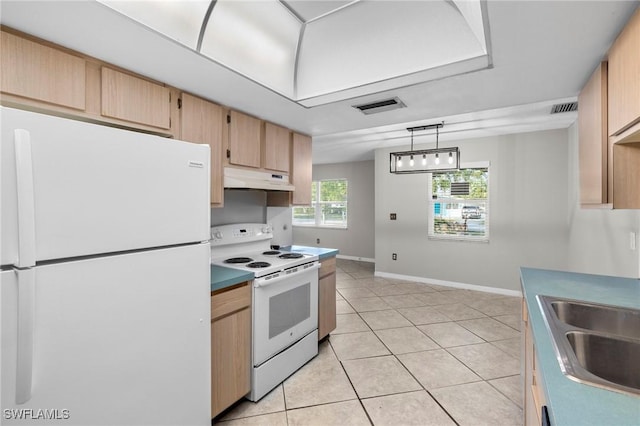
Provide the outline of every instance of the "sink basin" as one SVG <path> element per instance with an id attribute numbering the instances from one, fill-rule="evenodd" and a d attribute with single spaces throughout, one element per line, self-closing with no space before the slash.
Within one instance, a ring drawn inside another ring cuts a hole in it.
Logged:
<path id="1" fill-rule="evenodd" d="M 566 337 L 580 365 L 586 370 L 592 374 L 605 380 L 630 388 L 640 389 L 640 345 L 640 341 L 625 340 L 607 337 L 603 335 L 574 331 L 566 333 Z M 625 369 L 620 366 L 627 366 Z"/>
<path id="2" fill-rule="evenodd" d="M 640 355 L 640 310 L 632 309 L 539 295 L 537 297 L 550 332 L 556 353 L 562 372 L 573 380 L 611 390 L 636 395 L 640 395 Z"/>
<path id="3" fill-rule="evenodd" d="M 611 334 L 634 339 L 640 339 L 640 311 L 636 310 L 566 300 L 557 300 L 550 302 L 554 312 L 559 320 L 569 325 L 584 329 Z"/>

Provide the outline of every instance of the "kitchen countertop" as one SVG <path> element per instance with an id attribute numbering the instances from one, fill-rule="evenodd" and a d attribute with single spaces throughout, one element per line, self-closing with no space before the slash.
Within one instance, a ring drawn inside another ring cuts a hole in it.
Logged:
<path id="1" fill-rule="evenodd" d="M 536 298 L 538 294 L 574 299 L 604 304 L 640 309 L 640 280 L 634 279 L 564 272 L 527 268 L 521 268 L 521 278 L 523 291 L 530 317 L 530 324 L 534 338 L 539 368 L 542 374 L 543 384 L 552 425 L 559 426 L 640 425 L 640 397 L 607 390 L 574 381 L 563 375 L 554 351 L 550 333 L 546 327 L 542 312 Z"/>
<path id="2" fill-rule="evenodd" d="M 224 267 L 216 265 L 211 265 L 211 292 L 223 289 L 230 286 L 246 281 L 252 281 L 254 278 L 254 273 L 244 271 L 237 269 Z"/>
<path id="3" fill-rule="evenodd" d="M 293 252 L 298 252 L 313 255 L 318 255 L 319 259 L 322 260 L 327 258 L 336 256 L 339 252 L 339 250 L 330 248 L 312 247 L 303 246 L 295 245 L 290 246 L 282 246 L 280 249 Z"/>

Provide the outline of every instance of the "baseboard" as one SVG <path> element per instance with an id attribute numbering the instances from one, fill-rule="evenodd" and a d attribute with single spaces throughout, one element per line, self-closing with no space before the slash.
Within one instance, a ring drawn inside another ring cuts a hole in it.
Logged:
<path id="1" fill-rule="evenodd" d="M 340 259 L 350 260 L 366 262 L 373 263 L 375 263 L 375 259 L 371 258 L 360 257 L 354 256 L 350 256 L 338 254 L 336 257 Z"/>
<path id="2" fill-rule="evenodd" d="M 374 275 L 383 278 L 389 278 L 410 281 L 420 282 L 428 284 L 430 283 L 436 285 L 448 287 L 493 293 L 502 295 L 522 297 L 522 292 L 517 290 L 512 290 L 500 288 L 477 285 L 428 278 L 412 276 L 375 271 Z"/>

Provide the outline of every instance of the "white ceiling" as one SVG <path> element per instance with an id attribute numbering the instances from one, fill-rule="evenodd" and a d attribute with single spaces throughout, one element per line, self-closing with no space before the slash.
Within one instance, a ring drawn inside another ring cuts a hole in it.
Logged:
<path id="1" fill-rule="evenodd" d="M 283 3 L 287 5 L 291 9 L 305 22 L 313 20 L 351 4 L 355 3 L 360 0 L 335 1 L 331 0 L 318 1 L 300 0 L 283 0 Z"/>
<path id="2" fill-rule="evenodd" d="M 576 100 L 579 91 L 638 5 L 639 1 L 488 1 L 486 5 L 489 30 L 488 38 L 493 66 L 486 69 L 308 108 L 256 83 L 99 3 L 92 1 L 17 1 L 3 0 L 0 4 L 0 20 L 3 24 L 112 63 L 220 103 L 313 136 L 314 164 L 372 159 L 375 148 L 409 144 L 408 127 L 444 121 L 440 141 L 567 127 L 576 119 L 576 113 L 548 115 L 553 103 Z M 321 2 L 292 0 L 286 2 L 306 21 L 351 2 Z M 351 106 L 398 96 L 408 107 L 373 115 L 364 115 Z M 432 135 L 416 135 L 416 143 L 433 142 Z M 386 1 L 389 7 L 394 7 L 394 1 Z M 418 47 L 404 45 L 402 49 Z"/>

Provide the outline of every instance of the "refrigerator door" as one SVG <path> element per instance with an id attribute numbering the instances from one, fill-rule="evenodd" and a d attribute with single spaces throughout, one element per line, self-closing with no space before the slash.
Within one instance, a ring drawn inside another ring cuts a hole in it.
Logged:
<path id="1" fill-rule="evenodd" d="M 208 240 L 210 224 L 209 183 L 209 147 L 160 137 L 8 108 L 0 107 L 1 131 L 0 169 L 2 237 L 1 264 L 28 267 L 35 261 L 51 260 Z"/>
<path id="2" fill-rule="evenodd" d="M 153 250 L 60 263 L 53 263 L 35 267 L 34 315 L 32 363 L 21 361 L 32 368 L 32 372 L 23 376 L 31 379 L 30 387 L 18 382 L 17 371 L 20 336 L 18 304 L 23 305 L 16 270 L 3 271 L 1 276 L 2 366 L 2 424 L 121 425 L 210 425 L 210 284 L 209 243 L 187 246 Z M 17 392 L 26 387 L 30 388 L 30 398 L 22 404 L 17 403 Z"/>

